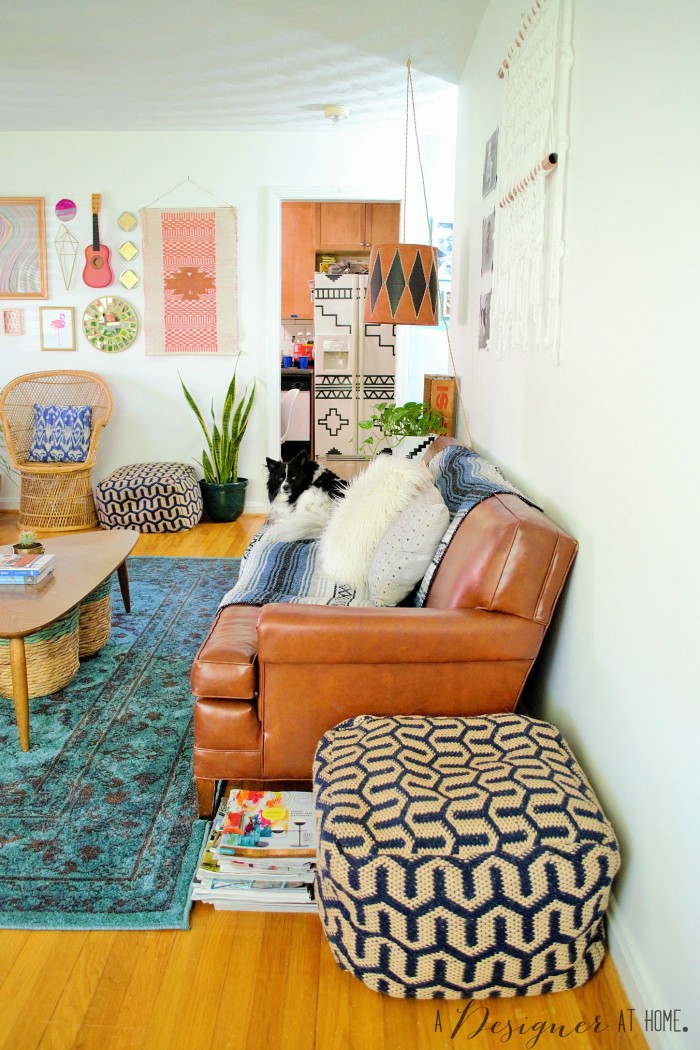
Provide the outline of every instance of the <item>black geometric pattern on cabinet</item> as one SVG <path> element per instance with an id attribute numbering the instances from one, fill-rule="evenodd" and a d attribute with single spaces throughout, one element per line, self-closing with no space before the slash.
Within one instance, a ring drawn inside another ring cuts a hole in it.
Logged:
<path id="1" fill-rule="evenodd" d="M 194 468 L 186 464 L 165 462 L 132 464 L 119 468 L 96 486 L 95 501 L 98 518 L 103 529 L 132 528 L 145 533 L 159 533 L 179 531 L 191 528 L 199 522 L 203 511 L 201 490 Z"/>
<path id="2" fill-rule="evenodd" d="M 365 343 L 370 339 L 376 339 L 378 348 L 390 350 L 394 358 L 396 354 L 396 326 L 391 324 L 391 341 L 385 341 L 381 331 L 382 324 L 364 324 L 364 333 Z"/>
<path id="3" fill-rule="evenodd" d="M 353 394 L 353 388 L 356 384 L 352 377 L 345 374 L 329 374 L 319 375 L 317 374 L 315 378 L 315 386 L 314 395 L 317 400 L 339 399 L 346 400 L 351 398 Z"/>
<path id="4" fill-rule="evenodd" d="M 349 426 L 350 420 L 341 415 L 335 407 L 331 407 L 323 417 L 317 417 L 317 425 L 324 428 L 332 437 L 336 437 L 344 428 Z"/>
<path id="5" fill-rule="evenodd" d="M 342 723 L 321 737 L 314 763 L 318 850 L 317 894 L 325 933 L 336 962 L 376 991 L 407 998 L 484 998 L 490 996 L 538 995 L 576 987 L 592 977 L 605 955 L 605 918 L 611 883 L 621 863 L 615 833 L 569 747 L 553 725 L 512 713 L 473 718 L 361 716 Z"/>
<path id="6" fill-rule="evenodd" d="M 383 400 L 390 401 L 394 398 L 395 388 L 395 375 L 365 375 L 363 381 L 363 395 L 366 400 Z"/>
<path id="7" fill-rule="evenodd" d="M 314 288 L 314 308 L 319 311 L 320 315 L 325 318 L 332 318 L 336 328 L 344 328 L 351 332 L 352 328 L 351 323 L 340 322 L 337 310 L 333 310 L 330 306 L 326 308 L 325 302 L 336 302 L 339 300 L 353 300 L 353 289 L 349 288 L 324 288 Z M 318 320 L 316 323 L 318 327 Z"/>

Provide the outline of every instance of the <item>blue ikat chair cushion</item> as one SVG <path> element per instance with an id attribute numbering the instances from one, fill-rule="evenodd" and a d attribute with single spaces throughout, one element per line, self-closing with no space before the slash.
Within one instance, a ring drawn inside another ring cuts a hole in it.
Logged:
<path id="1" fill-rule="evenodd" d="M 478 717 L 359 717 L 342 723 L 321 737 L 313 766 L 318 845 L 317 895 L 323 928 L 337 963 L 375 991 L 406 998 L 481 998 L 547 994 L 580 986 L 595 973 L 605 956 L 605 918 L 611 883 L 621 860 L 615 834 L 581 768 L 555 726 L 515 713 Z"/>
<path id="2" fill-rule="evenodd" d="M 39 405 L 35 404 L 33 437 L 28 459 L 33 462 L 49 463 L 54 462 L 84 462 L 88 456 L 92 426 L 92 407 L 85 405 L 70 406 Z"/>

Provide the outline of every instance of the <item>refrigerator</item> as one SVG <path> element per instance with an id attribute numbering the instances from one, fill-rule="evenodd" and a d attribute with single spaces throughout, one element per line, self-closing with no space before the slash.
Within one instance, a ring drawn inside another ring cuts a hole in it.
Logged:
<path id="1" fill-rule="evenodd" d="M 369 417 L 379 401 L 394 401 L 396 329 L 392 324 L 365 324 L 364 315 L 368 278 L 366 274 L 332 275 L 317 273 L 314 280 L 314 410 L 315 456 L 336 456 L 357 457 L 360 444 L 370 432 L 358 427 L 359 422 Z"/>

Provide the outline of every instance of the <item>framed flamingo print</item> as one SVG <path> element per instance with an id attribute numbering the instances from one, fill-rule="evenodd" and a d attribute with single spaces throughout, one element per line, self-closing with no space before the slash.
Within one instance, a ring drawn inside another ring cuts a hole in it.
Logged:
<path id="1" fill-rule="evenodd" d="M 40 307 L 40 322 L 41 350 L 76 351 L 75 322 L 75 309 L 71 307 Z"/>
<path id="2" fill-rule="evenodd" d="M 44 203 L 44 198 L 16 197 L 0 197 L 0 299 L 46 299 L 48 295 Z"/>

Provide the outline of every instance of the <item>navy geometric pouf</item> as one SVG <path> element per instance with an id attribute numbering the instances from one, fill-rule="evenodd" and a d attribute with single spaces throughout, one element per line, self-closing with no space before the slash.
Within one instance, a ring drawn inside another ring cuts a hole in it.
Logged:
<path id="1" fill-rule="evenodd" d="M 578 987 L 596 972 L 605 954 L 605 917 L 611 883 L 620 865 L 619 849 L 613 829 L 567 744 L 553 725 L 512 713 L 472 718 L 386 717 L 363 716 L 341 723 L 321 738 L 314 761 L 314 784 L 318 840 L 317 894 L 323 927 L 336 961 L 375 991 L 408 998 L 478 998 L 544 994 Z"/>
<path id="2" fill-rule="evenodd" d="M 104 529 L 133 528 L 145 533 L 173 532 L 191 528 L 200 521 L 203 509 L 200 485 L 193 467 L 180 463 L 135 463 L 119 468 L 96 486 L 95 503 L 99 522 Z"/>

